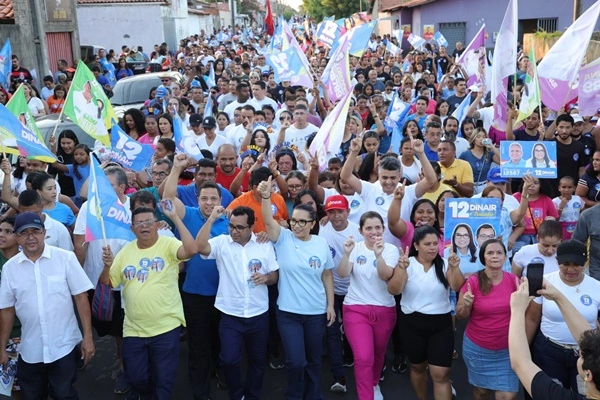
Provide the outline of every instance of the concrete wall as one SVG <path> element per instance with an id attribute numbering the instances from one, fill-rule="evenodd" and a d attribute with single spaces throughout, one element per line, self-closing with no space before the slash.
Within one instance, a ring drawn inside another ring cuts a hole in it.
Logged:
<path id="1" fill-rule="evenodd" d="M 76 0 L 71 1 L 71 20 L 66 22 L 48 22 L 46 16 L 45 2 L 41 0 L 12 0 L 15 12 L 15 25 L 0 25 L 0 38 L 10 38 L 13 55 L 18 55 L 22 66 L 30 70 L 36 70 L 38 77 L 38 87 L 43 76 L 47 74 L 49 70 L 56 71 L 56 65 L 49 65 L 49 61 L 45 32 L 71 32 L 71 43 L 73 51 L 73 59 L 77 60 L 80 56 L 79 45 L 79 35 L 77 27 Z"/>
<path id="2" fill-rule="evenodd" d="M 113 5 L 80 5 L 77 10 L 81 44 L 98 45 L 110 49 L 114 49 L 119 54 L 122 45 L 135 46 L 142 46 L 147 54 L 151 52 L 154 44 L 159 44 L 164 41 L 163 26 L 161 15 L 160 5 L 154 4 L 135 5 L 137 4 Z"/>
<path id="3" fill-rule="evenodd" d="M 188 16 L 188 25 L 189 35 L 199 34 L 202 29 L 206 32 L 212 34 L 213 30 L 213 19 L 211 15 L 199 15 L 190 13 Z"/>

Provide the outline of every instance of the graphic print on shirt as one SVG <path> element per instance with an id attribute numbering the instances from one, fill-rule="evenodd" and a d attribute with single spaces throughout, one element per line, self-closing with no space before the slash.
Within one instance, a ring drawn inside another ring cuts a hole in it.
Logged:
<path id="1" fill-rule="evenodd" d="M 309 259 L 309 265 L 311 268 L 318 269 L 321 267 L 321 261 L 319 257 L 315 256 L 311 256 Z"/>
<path id="2" fill-rule="evenodd" d="M 130 280 L 136 277 L 136 267 L 132 265 L 128 265 L 130 266 L 125 267 L 123 271 L 124 277 L 126 280 Z"/>
<path id="3" fill-rule="evenodd" d="M 353 211 L 354 210 L 360 207 L 360 202 L 357 200 L 355 199 L 350 203 L 350 207 Z"/>
<path id="4" fill-rule="evenodd" d="M 356 264 L 358 265 L 362 265 L 366 264 L 366 257 L 361 255 L 356 258 Z"/>
<path id="5" fill-rule="evenodd" d="M 259 273 L 262 268 L 262 262 L 258 259 L 251 259 L 248 264 L 248 269 L 250 276 L 247 281 L 249 287 L 251 288 L 255 288 L 257 286 L 253 283 L 252 279 L 252 275 L 255 273 Z"/>
<path id="6" fill-rule="evenodd" d="M 592 305 L 592 300 L 590 296 L 588 295 L 582 295 L 580 299 L 581 302 L 584 306 L 588 306 Z"/>
<path id="7" fill-rule="evenodd" d="M 159 272 L 163 270 L 165 265 L 165 264 L 164 260 L 160 257 L 155 257 L 152 261 L 151 270 Z"/>
<path id="8" fill-rule="evenodd" d="M 274 216 L 277 214 L 278 208 L 275 204 L 271 204 L 271 209 L 273 217 Z"/>
<path id="9" fill-rule="evenodd" d="M 151 262 L 149 258 L 144 258 L 139 261 L 140 268 L 144 269 L 148 269 L 150 266 Z"/>
<path id="10" fill-rule="evenodd" d="M 330 251 L 332 256 L 332 259 L 335 259 L 336 253 L 335 249 L 331 246 L 329 246 Z"/>
<path id="11" fill-rule="evenodd" d="M 385 200 L 382 196 L 378 196 L 380 197 L 377 197 L 375 203 L 376 201 L 376 204 L 380 206 L 384 204 Z"/>
<path id="12" fill-rule="evenodd" d="M 143 283 L 147 280 L 148 276 L 148 269 L 144 268 L 143 268 L 138 271 L 136 276 L 138 281 L 141 283 Z"/>

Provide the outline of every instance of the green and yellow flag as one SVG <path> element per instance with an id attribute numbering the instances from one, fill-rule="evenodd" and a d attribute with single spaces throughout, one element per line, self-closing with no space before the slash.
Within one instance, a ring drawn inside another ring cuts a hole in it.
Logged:
<path id="1" fill-rule="evenodd" d="M 35 122 L 35 120 L 28 106 L 24 93 L 23 85 L 20 85 L 16 92 L 13 95 L 10 100 L 6 105 L 13 115 L 22 120 L 22 123 L 32 132 L 36 134 L 39 140 L 43 142 L 44 140 Z"/>
<path id="2" fill-rule="evenodd" d="M 536 108 L 540 106 L 541 102 L 541 95 L 538 78 L 534 47 L 532 42 L 527 70 L 527 73 L 524 80 L 524 86 L 522 92 L 519 108 L 519 114 L 517 121 L 523 120 L 531 115 Z"/>
<path id="3" fill-rule="evenodd" d="M 118 119 L 107 96 L 91 71 L 82 61 L 79 61 L 75 75 L 68 95 L 64 106 L 63 113 L 69 117 L 73 121 L 84 131 L 92 137 L 108 147 L 110 147 L 110 136 L 107 129 L 111 127 L 112 119 Z"/>

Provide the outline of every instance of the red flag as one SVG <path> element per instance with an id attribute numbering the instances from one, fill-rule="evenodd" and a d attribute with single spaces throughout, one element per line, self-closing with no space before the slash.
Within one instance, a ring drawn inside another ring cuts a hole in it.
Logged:
<path id="1" fill-rule="evenodd" d="M 273 16 L 271 8 L 270 0 L 266 0 L 266 12 L 265 23 L 266 31 L 271 37 L 274 33 L 274 23 Z"/>

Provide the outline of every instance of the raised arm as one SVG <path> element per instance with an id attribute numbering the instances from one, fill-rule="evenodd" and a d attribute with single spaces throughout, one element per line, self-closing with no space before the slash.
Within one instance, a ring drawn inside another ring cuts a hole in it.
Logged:
<path id="1" fill-rule="evenodd" d="M 19 206 L 18 198 L 13 196 L 10 188 L 11 182 L 11 167 L 8 158 L 4 158 L 1 164 L 1 168 L 4 174 L 4 177 L 2 185 L 1 200 L 17 211 Z"/>
<path id="2" fill-rule="evenodd" d="M 319 165 L 318 160 L 316 156 L 310 155 L 309 164 L 310 162 L 310 169 L 308 177 L 308 185 L 309 189 L 315 192 L 317 196 L 317 200 L 322 204 L 324 203 L 325 199 L 325 192 L 323 188 L 318 184 L 319 170 Z"/>
<path id="3" fill-rule="evenodd" d="M 178 248 L 177 255 L 178 260 L 186 260 L 190 258 L 198 253 L 198 247 L 195 239 L 191 234 L 181 219 L 178 213 L 174 208 L 170 210 L 163 208 L 163 212 L 173 223 L 177 229 L 180 235 L 180 240 L 182 241 L 182 245 Z"/>
<path id="4" fill-rule="evenodd" d="M 424 151 L 424 145 L 423 141 L 419 139 L 415 139 L 411 137 L 412 147 L 420 162 L 422 167 L 422 172 L 424 177 L 421 181 L 416 184 L 415 193 L 417 198 L 421 198 L 437 181 L 437 176 L 431 164 Z"/>
<path id="5" fill-rule="evenodd" d="M 480 114 L 478 110 L 477 110 L 479 105 L 485 94 L 486 89 L 484 85 L 477 93 L 477 96 L 475 100 L 470 105 L 470 106 L 467 111 L 467 115 L 466 115 L 468 118 L 472 118 L 476 120 L 480 119 Z"/>
<path id="6" fill-rule="evenodd" d="M 529 188 L 534 184 L 534 178 L 530 175 L 524 175 L 522 179 L 523 179 L 523 185 L 521 198 L 520 202 L 519 207 L 511 212 L 510 215 L 512 224 L 515 225 L 519 224 L 523 219 L 527 212 L 529 207 Z"/>
<path id="7" fill-rule="evenodd" d="M 362 183 L 360 179 L 353 175 L 353 168 L 354 166 L 352 160 L 356 160 L 359 152 L 362 145 L 362 137 L 359 136 L 351 141 L 350 146 L 350 150 L 345 162 L 340 173 L 340 178 L 346 182 L 359 194 L 362 192 Z"/>
<path id="8" fill-rule="evenodd" d="M 513 130 L 514 122 L 518 116 L 518 109 L 511 109 L 509 108 L 508 112 L 508 116 L 506 126 L 506 139 L 509 140 L 515 140 L 515 135 L 514 137 Z"/>
<path id="9" fill-rule="evenodd" d="M 394 295 L 398 295 L 402 293 L 406 284 L 408 280 L 408 274 L 407 270 L 410 264 L 408 255 L 409 251 L 408 245 L 405 250 L 399 249 L 400 257 L 396 266 L 393 271 L 393 274 L 387 284 L 387 289 L 390 294 Z"/>
<path id="10" fill-rule="evenodd" d="M 273 218 L 271 210 L 272 181 L 272 177 L 269 177 L 267 181 L 264 181 L 259 184 L 257 190 L 259 194 L 262 198 L 262 202 L 261 209 L 262 215 L 267 232 L 271 241 L 276 242 L 278 239 L 282 228 Z"/>
<path id="11" fill-rule="evenodd" d="M 460 270 L 459 266 L 460 264 L 460 258 L 454 251 L 452 245 L 450 248 L 450 254 L 447 261 L 448 263 L 448 267 L 446 277 L 449 283 L 451 289 L 456 292 L 460 291 L 460 290 L 464 284 L 465 280 L 464 276 Z"/>
<path id="12" fill-rule="evenodd" d="M 342 278 L 348 277 L 351 273 L 353 268 L 353 262 L 349 262 L 349 257 L 351 253 L 355 246 L 354 237 L 351 234 L 344 243 L 344 253 L 338 265 L 337 270 L 338 275 Z"/>
<path id="13" fill-rule="evenodd" d="M 210 237 L 210 233 L 215 221 L 223 215 L 225 210 L 222 206 L 215 206 L 212 211 L 211 214 L 202 227 L 199 232 L 196 238 L 196 242 L 198 249 L 199 253 L 204 256 L 208 256 L 211 252 L 211 246 L 208 241 Z"/>
<path id="14" fill-rule="evenodd" d="M 404 195 L 405 189 L 405 184 L 397 186 L 394 192 L 394 197 L 391 204 L 388 210 L 388 228 L 393 235 L 400 239 L 404 237 L 407 231 L 407 222 L 400 218 L 401 210 L 401 203 Z"/>

